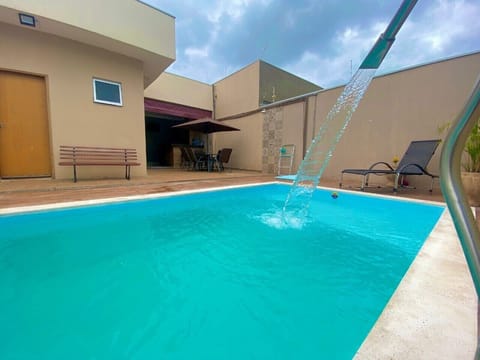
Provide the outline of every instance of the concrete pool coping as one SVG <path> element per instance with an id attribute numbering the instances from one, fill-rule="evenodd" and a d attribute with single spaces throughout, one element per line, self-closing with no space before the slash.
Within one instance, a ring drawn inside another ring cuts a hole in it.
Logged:
<path id="1" fill-rule="evenodd" d="M 442 359 L 473 358 L 476 346 L 477 298 L 461 247 L 448 211 L 446 210 L 426 241 L 384 310 L 357 353 L 355 359 L 412 359 L 429 358 Z M 0 214 L 11 214 L 137 200 L 149 199 L 230 188 L 263 185 L 271 183 L 285 183 L 274 181 L 254 184 L 223 186 L 193 190 L 176 191 L 145 195 L 125 196 L 103 199 L 76 201 L 53 204 L 28 206 L 0 209 Z M 402 201 L 429 203 L 446 206 L 442 203 L 422 200 L 402 199 L 392 196 L 364 193 L 342 189 L 321 187 L 336 192 L 350 192 L 360 195 L 390 198 Z"/>
<path id="2" fill-rule="evenodd" d="M 420 250 L 412 264 L 374 326 L 356 354 L 355 359 L 473 359 L 476 350 L 477 334 L 477 297 L 469 270 L 449 213 L 447 208 Z"/>

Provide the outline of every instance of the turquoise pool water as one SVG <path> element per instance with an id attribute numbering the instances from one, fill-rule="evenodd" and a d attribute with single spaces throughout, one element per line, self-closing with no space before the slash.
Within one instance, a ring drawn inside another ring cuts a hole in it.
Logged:
<path id="1" fill-rule="evenodd" d="M 281 183 L 147 200 L 0 217 L 0 359 L 351 359 L 381 312 L 443 210 L 440 206 L 388 200 L 343 193 L 335 200 L 329 191 L 316 191 L 311 207 L 311 217 L 301 229 L 278 228 L 267 225 L 283 205 L 289 186 Z"/>

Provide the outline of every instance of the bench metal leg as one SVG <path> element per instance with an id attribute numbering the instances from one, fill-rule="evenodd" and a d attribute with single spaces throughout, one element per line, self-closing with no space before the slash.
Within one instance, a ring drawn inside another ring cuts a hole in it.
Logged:
<path id="1" fill-rule="evenodd" d="M 73 165 L 74 178 L 74 182 L 77 182 L 77 178 L 76 165 Z"/>
<path id="2" fill-rule="evenodd" d="M 130 167 L 128 164 L 125 168 L 125 178 L 128 180 L 130 180 Z"/>

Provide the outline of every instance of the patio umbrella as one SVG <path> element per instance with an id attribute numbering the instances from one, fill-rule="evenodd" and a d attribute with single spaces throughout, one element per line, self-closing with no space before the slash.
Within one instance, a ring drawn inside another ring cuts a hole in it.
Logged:
<path id="1" fill-rule="evenodd" d="M 240 131 L 240 129 L 227 125 L 222 122 L 208 118 L 202 118 L 195 120 L 190 121 L 177 125 L 171 127 L 174 128 L 182 128 L 196 131 L 201 132 L 207 134 L 207 154 L 208 152 L 208 134 L 217 132 L 232 131 Z"/>

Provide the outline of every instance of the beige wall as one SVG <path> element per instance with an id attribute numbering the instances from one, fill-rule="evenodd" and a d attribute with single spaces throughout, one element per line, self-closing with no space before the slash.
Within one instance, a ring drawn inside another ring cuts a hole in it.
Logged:
<path id="1" fill-rule="evenodd" d="M 225 121 L 226 124 L 240 129 L 240 131 L 215 133 L 213 136 L 213 150 L 217 151 L 222 148 L 231 148 L 233 149 L 230 161 L 228 166 L 237 169 L 262 171 L 262 115 L 259 111 L 258 113 L 238 119 L 229 120 Z"/>
<path id="2" fill-rule="evenodd" d="M 274 108 L 265 112 L 258 111 L 249 115 L 241 117 L 236 119 L 226 120 L 227 124 L 241 129 L 241 132 L 226 132 L 213 134 L 213 138 L 214 150 L 217 151 L 224 147 L 229 147 L 233 148 L 231 165 L 233 168 L 257 171 L 266 171 L 266 163 L 269 162 L 273 172 L 277 170 L 279 148 L 283 144 L 302 144 L 303 134 L 303 130 L 304 102 L 299 102 L 286 107 Z M 295 168 L 302 161 L 302 146 L 299 150 L 297 146 L 294 162 Z M 267 124 L 267 119 L 273 119 L 271 124 Z"/>
<path id="3" fill-rule="evenodd" d="M 295 155 L 293 165 L 293 169 L 297 169 L 303 158 L 303 151 L 304 121 L 306 116 L 305 111 L 306 103 L 303 101 L 284 107 L 284 118 L 283 123 L 282 144 L 296 144 Z"/>
<path id="4" fill-rule="evenodd" d="M 163 73 L 146 89 L 144 95 L 148 98 L 156 99 L 168 102 L 185 105 L 211 111 L 213 106 L 212 97 L 212 86 L 204 83 L 169 73 Z"/>
<path id="5" fill-rule="evenodd" d="M 273 100 L 278 101 L 309 93 L 322 89 L 321 87 L 307 81 L 270 64 L 260 61 L 260 94 L 259 103 L 271 103 Z"/>
<path id="6" fill-rule="evenodd" d="M 336 178 L 343 167 L 364 167 L 376 161 L 391 161 L 394 156 L 402 157 L 411 140 L 419 140 L 441 138 L 446 135 L 438 132 L 439 126 L 455 119 L 462 108 L 480 72 L 480 53 L 415 68 L 374 79 L 337 148 L 325 176 L 331 178 Z M 438 175 L 441 148 L 439 147 L 428 168 Z M 413 177 L 409 179 L 415 183 L 428 181 L 427 177 Z M 326 107 L 319 111 L 318 120 L 325 117 Z"/>
<path id="7" fill-rule="evenodd" d="M 18 26 L 18 12 L 25 12 L 36 16 L 37 22 L 36 31 L 60 36 L 102 48 L 140 60 L 144 63 L 145 85 L 150 84 L 175 58 L 175 18 L 153 8 L 134 0 L 92 0 L 70 1 L 30 0 L 0 0 L 0 21 Z"/>
<path id="8" fill-rule="evenodd" d="M 217 119 L 226 118 L 243 114 L 248 115 L 248 113 L 258 110 L 260 103 L 264 104 L 285 99 L 315 91 L 321 89 L 320 87 L 261 60 L 257 61 L 247 66 L 214 84 L 216 97 L 216 103 L 215 110 Z"/>
<path id="9" fill-rule="evenodd" d="M 453 120 L 459 112 L 467 98 L 480 71 L 480 53 L 477 53 L 414 68 L 374 78 L 338 145 L 330 162 L 323 175 L 324 179 L 339 181 L 341 169 L 355 167 L 365 168 L 378 161 L 391 162 L 394 156 L 402 157 L 410 141 L 441 138 L 446 135 L 438 132 L 439 126 Z M 277 172 L 278 152 L 281 145 L 292 143 L 296 145 L 296 155 L 294 161 L 294 170 L 298 168 L 306 150 L 342 91 L 344 87 L 337 87 L 309 96 L 267 107 L 265 113 L 252 111 L 253 102 L 248 106 L 240 101 L 233 104 L 226 102 L 224 106 L 236 107 L 238 112 L 250 110 L 249 114 L 227 121 L 232 125 L 242 128 L 241 132 L 215 134 L 216 148 L 236 146 L 234 167 L 244 169 L 272 172 Z M 240 89 L 247 89 L 248 72 L 241 71 L 228 78 L 228 88 L 224 90 L 232 96 Z M 430 171 L 438 174 L 441 145 L 437 150 L 429 166 Z M 410 177 L 410 183 L 419 186 L 428 186 L 429 177 Z M 330 127 L 324 139 L 330 141 L 337 133 Z M 359 178 L 347 174 L 346 180 L 361 183 Z M 388 181 L 386 177 L 375 177 L 375 182 L 382 183 Z"/>
<path id="10" fill-rule="evenodd" d="M 137 1 L 131 0 L 102 0 L 62 1 L 40 0 L 0 0 L 0 5 L 33 14 L 65 24 L 89 31 L 142 48 L 155 53 L 163 54 L 175 58 L 174 17 L 158 11 Z M 162 41 L 159 41 L 158 34 L 162 34 Z M 44 24 L 39 24 L 40 28 Z"/>
<path id="11" fill-rule="evenodd" d="M 480 72 L 480 53 L 479 53 L 418 67 L 375 78 L 372 82 L 355 113 L 345 133 L 336 147 L 334 154 L 322 178 L 338 180 L 341 170 L 345 168 L 367 167 L 377 161 L 391 162 L 394 156 L 401 157 L 412 140 L 419 140 L 441 138 L 446 135 L 438 133 L 438 126 L 454 120 L 465 102 Z M 335 88 L 321 92 L 316 96 L 311 96 L 309 101 L 316 105 L 308 107 L 307 120 L 307 148 L 343 89 Z M 296 124 L 299 118 L 304 116 L 298 104 L 284 105 L 284 133 L 292 132 L 288 127 L 290 123 Z M 429 166 L 429 170 L 438 174 L 441 147 L 439 147 Z M 430 179 L 426 177 L 411 177 L 410 182 L 423 187 Z M 295 138 L 297 149 L 303 148 L 301 138 L 297 131 Z M 375 181 L 382 183 L 387 179 L 375 177 Z M 356 181 L 361 179 L 351 176 L 345 179 Z M 332 139 L 333 133 L 327 135 L 326 139 Z"/>
<path id="12" fill-rule="evenodd" d="M 313 112 L 311 111 L 314 97 L 305 97 L 287 105 L 270 107 L 263 112 L 263 131 L 262 135 L 263 141 L 263 145 L 262 171 L 264 172 L 277 174 L 280 149 L 283 145 L 291 144 L 295 145 L 295 153 L 292 165 L 292 173 L 294 173 L 303 159 L 304 147 L 305 127 L 309 122 L 313 122 Z M 282 165 L 282 174 L 287 174 L 289 170 L 285 167 L 288 162 L 285 158 Z"/>
<path id="13" fill-rule="evenodd" d="M 258 61 L 250 65 L 220 81 L 214 84 L 216 97 L 215 116 L 218 119 L 247 112 L 258 109 L 259 101 L 259 79 L 260 63 Z"/>
<path id="14" fill-rule="evenodd" d="M 0 23 L 0 69 L 5 70 L 22 72 L 45 76 L 48 96 L 49 120 L 53 173 L 56 178 L 72 178 L 71 167 L 58 167 L 58 145 L 88 145 L 137 148 L 142 166 L 133 168 L 132 176 L 146 175 L 143 93 L 143 69 L 142 62 L 97 48 L 34 31 Z M 93 103 L 92 77 L 121 82 L 124 106 L 119 107 Z M 122 176 L 123 170 L 119 167 L 106 168 L 97 167 L 80 169 L 80 180 L 83 176 L 88 177 Z"/>

